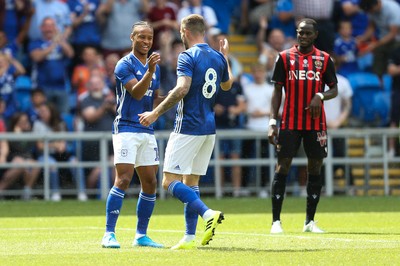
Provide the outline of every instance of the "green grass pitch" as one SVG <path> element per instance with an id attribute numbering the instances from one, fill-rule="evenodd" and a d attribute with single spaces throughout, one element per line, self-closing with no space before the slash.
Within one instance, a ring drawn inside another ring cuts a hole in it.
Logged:
<path id="1" fill-rule="evenodd" d="M 319 226 L 328 232 L 324 234 L 301 233 L 305 215 L 305 198 L 288 197 L 285 201 L 281 218 L 285 232 L 283 235 L 270 235 L 271 215 L 271 200 L 252 198 L 215 200 L 211 198 L 205 198 L 205 202 L 212 208 L 225 212 L 225 220 L 217 229 L 215 237 L 207 247 L 199 246 L 197 250 L 183 251 L 173 251 L 168 249 L 179 241 L 184 232 L 183 207 L 178 200 L 170 198 L 164 201 L 158 200 L 151 220 L 148 233 L 150 237 L 166 246 L 164 249 L 140 248 L 131 246 L 135 231 L 136 219 L 135 215 L 136 199 L 125 199 L 120 218 L 117 225 L 117 237 L 121 245 L 121 249 L 102 249 L 100 243 L 104 230 L 105 216 L 105 201 L 76 202 L 66 200 L 58 203 L 39 201 L 26 202 L 18 201 L 0 201 L 0 265 L 188 265 L 382 265 L 400 265 L 400 197 L 343 197 L 321 198 L 316 217 Z M 197 242 L 202 238 L 203 224 L 199 218 Z"/>

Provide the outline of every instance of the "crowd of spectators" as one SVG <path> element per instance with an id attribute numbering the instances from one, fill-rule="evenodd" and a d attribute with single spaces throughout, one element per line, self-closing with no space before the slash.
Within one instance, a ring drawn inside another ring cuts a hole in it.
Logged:
<path id="1" fill-rule="evenodd" d="M 207 23 L 207 42 L 216 48 L 219 40 L 233 33 L 246 35 L 258 46 L 259 62 L 252 67 L 251 73 L 245 73 L 239 61 L 231 54 L 230 59 L 235 78 L 234 89 L 227 95 L 218 98 L 215 110 L 218 128 L 242 128 L 258 131 L 267 131 L 269 111 L 269 99 L 273 89 L 269 81 L 276 54 L 296 43 L 296 21 L 304 16 L 317 20 L 319 28 L 319 36 L 316 42 L 317 47 L 330 53 L 336 62 L 341 82 L 350 85 L 346 80 L 352 73 L 364 71 L 376 74 L 380 78 L 382 92 L 386 86 L 390 86 L 392 106 L 400 103 L 400 31 L 400 1 L 389 0 L 185 0 L 35 0 L 6 0 L 0 2 L 0 132 L 53 132 L 69 130 L 62 118 L 72 116 L 74 121 L 72 130 L 80 131 L 110 130 L 115 111 L 114 94 L 115 81 L 113 72 L 117 61 L 131 50 L 131 41 L 128 34 L 134 22 L 145 19 L 151 22 L 155 30 L 153 50 L 161 54 L 161 89 L 164 96 L 175 85 L 176 75 L 175 69 L 177 56 L 183 49 L 179 36 L 179 23 L 181 18 L 191 13 L 203 14 Z M 29 162 L 42 160 L 42 143 L 16 143 L 1 141 L 0 146 L 0 162 Z M 0 194 L 22 176 L 25 199 L 30 199 L 41 169 L 27 167 L 19 169 L 2 169 L 0 174 Z M 53 161 L 93 160 L 93 154 L 98 155 L 98 144 L 91 142 L 83 143 L 83 153 L 77 156 L 69 153 L 67 142 L 51 142 L 51 153 Z M 268 157 L 268 147 L 263 148 L 263 155 L 254 155 L 254 143 L 250 141 L 222 142 L 223 157 L 244 158 L 259 156 Z M 95 188 L 98 183 L 100 168 L 68 173 L 76 183 L 79 200 L 86 200 L 85 188 Z M 234 196 L 248 195 L 241 187 L 252 171 L 233 167 L 230 172 Z M 347 91 L 343 106 L 329 126 L 334 129 L 346 126 L 351 115 L 351 93 Z M 51 167 L 51 185 L 53 201 L 61 200 L 59 190 L 63 176 L 56 167 Z M 29 104 L 22 103 L 18 93 L 18 80 L 21 76 L 29 78 L 30 93 Z M 173 129 L 174 114 L 173 110 L 158 121 L 157 129 Z M 385 126 L 398 127 L 400 116 L 399 111 L 393 108 Z M 398 148 L 398 141 L 393 138 L 390 142 L 390 152 L 393 156 Z M 262 185 L 266 188 L 268 180 L 268 169 L 263 169 Z M 388 77 L 392 82 L 388 85 L 385 81 Z M 110 160 L 112 160 L 112 151 L 110 146 Z"/>

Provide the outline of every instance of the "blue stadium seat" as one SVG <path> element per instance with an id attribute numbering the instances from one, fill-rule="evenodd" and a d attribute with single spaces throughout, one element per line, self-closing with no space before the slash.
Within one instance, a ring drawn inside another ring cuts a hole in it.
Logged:
<path id="1" fill-rule="evenodd" d="M 18 90 L 31 90 L 32 88 L 32 82 L 30 77 L 26 75 L 21 75 L 17 77 L 15 81 L 15 89 Z"/>
<path id="2" fill-rule="evenodd" d="M 381 88 L 381 83 L 379 78 L 376 74 L 369 72 L 354 72 L 356 73 L 349 74 L 347 77 L 352 87 L 354 92 L 355 92 L 360 89 L 364 90 L 365 89 L 376 89 L 380 90 Z"/>
<path id="3" fill-rule="evenodd" d="M 379 78 L 376 74 L 369 72 L 358 72 L 349 74 L 348 79 L 353 89 L 352 106 L 352 111 L 351 115 L 362 122 L 366 125 L 377 126 L 381 126 L 386 125 L 389 117 L 389 103 L 390 97 L 387 93 L 381 86 L 381 82 Z"/>
<path id="4" fill-rule="evenodd" d="M 384 74 L 382 78 L 383 80 L 383 84 L 384 90 L 390 92 L 392 88 L 391 89 L 392 85 L 392 76 L 391 76 L 388 74 Z"/>
<path id="5" fill-rule="evenodd" d="M 75 132 L 74 127 L 74 118 L 75 118 L 73 114 L 67 113 L 62 113 L 61 116 L 66 125 L 67 129 L 67 131 L 73 132 L 74 130 Z"/>
<path id="6" fill-rule="evenodd" d="M 31 105 L 30 92 L 31 94 L 32 87 L 32 83 L 30 77 L 25 75 L 21 75 L 16 78 L 15 83 L 16 98 L 17 102 L 18 108 L 21 111 L 27 111 Z"/>
<path id="7" fill-rule="evenodd" d="M 391 93 L 387 91 L 384 91 L 380 93 L 376 93 L 374 97 L 373 106 L 375 111 L 377 126 L 385 126 L 389 125 L 390 119 L 390 110 L 391 106 L 390 105 L 390 101 Z"/>
<path id="8" fill-rule="evenodd" d="M 368 53 L 362 56 L 359 56 L 357 59 L 358 68 L 363 71 L 370 71 L 372 70 L 373 60 L 373 55 L 372 53 Z"/>

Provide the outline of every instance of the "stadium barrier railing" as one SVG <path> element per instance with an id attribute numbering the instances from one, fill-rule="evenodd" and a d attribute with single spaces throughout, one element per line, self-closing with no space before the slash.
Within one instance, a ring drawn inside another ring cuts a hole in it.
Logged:
<path id="1" fill-rule="evenodd" d="M 400 163 L 400 157 L 390 157 L 387 152 L 388 146 L 388 137 L 400 137 L 400 129 L 388 128 L 349 128 L 328 131 L 328 157 L 324 160 L 325 182 L 324 188 L 326 196 L 334 196 L 334 178 L 333 167 L 340 164 L 348 166 L 354 164 L 363 165 L 366 170 L 373 164 L 381 164 L 383 171 L 384 195 L 390 195 L 389 176 L 389 170 L 391 165 Z M 65 140 L 70 142 L 91 141 L 100 141 L 100 161 L 57 162 L 56 167 L 63 168 L 101 167 L 100 188 L 89 192 L 98 193 L 101 199 L 106 199 L 110 187 L 109 168 L 114 166 L 108 158 L 108 147 L 107 142 L 111 140 L 111 132 L 66 132 L 62 133 L 43 134 L 27 133 L 16 134 L 12 133 L 0 134 L 0 140 L 15 141 L 44 141 L 44 161 L 30 164 L 25 164 L 6 163 L 0 164 L 0 168 L 29 167 L 43 167 L 43 186 L 35 191 L 37 195 L 42 195 L 45 200 L 50 200 L 50 168 L 49 157 L 49 142 L 56 140 Z M 261 188 L 261 178 L 259 168 L 263 166 L 269 166 L 269 176 L 273 177 L 276 160 L 273 146 L 269 144 L 269 158 L 254 157 L 256 158 L 234 160 L 230 159 L 220 159 L 219 141 L 225 139 L 254 139 L 259 144 L 261 140 L 268 138 L 266 133 L 245 130 L 217 130 L 216 143 L 213 156 L 210 162 L 210 168 L 213 169 L 214 183 L 202 186 L 202 192 L 209 193 L 218 198 L 222 198 L 224 189 L 221 185 L 220 172 L 222 166 L 231 166 L 235 165 L 256 167 L 254 186 L 250 188 L 257 193 Z M 360 138 L 364 140 L 365 149 L 363 155 L 358 157 L 332 157 L 332 142 L 333 138 L 343 138 L 347 141 L 351 138 Z M 155 134 L 159 144 L 160 158 L 160 167 L 158 173 L 158 194 L 162 200 L 167 197 L 167 193 L 163 190 L 161 185 L 165 146 L 171 131 L 157 131 Z M 293 158 L 292 166 L 307 165 L 306 158 Z M 12 195 L 17 196 L 22 195 L 23 189 L 5 191 L 4 195 Z M 374 147 L 371 142 L 377 143 L 382 152 L 377 155 L 370 152 Z M 76 194 L 77 190 L 60 189 L 61 194 Z M 256 154 L 260 154 L 260 145 L 256 145 Z M 369 180 L 368 172 L 367 170 L 365 180 Z M 137 188 L 129 191 L 137 193 Z"/>

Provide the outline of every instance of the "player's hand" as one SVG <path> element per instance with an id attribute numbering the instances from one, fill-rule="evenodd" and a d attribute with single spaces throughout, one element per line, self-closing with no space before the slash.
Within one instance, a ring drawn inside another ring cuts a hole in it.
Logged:
<path id="1" fill-rule="evenodd" d="M 269 143 L 275 146 L 277 145 L 277 142 L 278 130 L 276 125 L 271 125 L 270 127 L 269 125 L 268 135 Z"/>
<path id="2" fill-rule="evenodd" d="M 225 107 L 223 105 L 219 104 L 215 104 L 214 109 L 215 115 L 219 116 L 223 114 L 225 111 Z"/>
<path id="3" fill-rule="evenodd" d="M 312 120 L 320 117 L 321 113 L 322 106 L 322 102 L 321 98 L 317 95 L 314 95 L 314 96 L 311 101 L 309 106 L 308 106 L 304 109 L 307 110 L 310 112 Z"/>
<path id="4" fill-rule="evenodd" d="M 220 49 L 219 49 L 221 53 L 225 56 L 228 56 L 229 52 L 229 43 L 227 39 L 225 38 L 222 40 L 220 40 Z"/>
<path id="5" fill-rule="evenodd" d="M 139 118 L 139 122 L 144 126 L 148 127 L 158 119 L 156 118 L 158 118 L 154 112 L 143 112 L 145 113 L 138 114 Z"/>
<path id="6" fill-rule="evenodd" d="M 148 59 L 148 62 L 149 70 L 151 73 L 155 73 L 156 69 L 156 65 L 160 62 L 160 54 L 156 53 L 153 52 Z"/>

